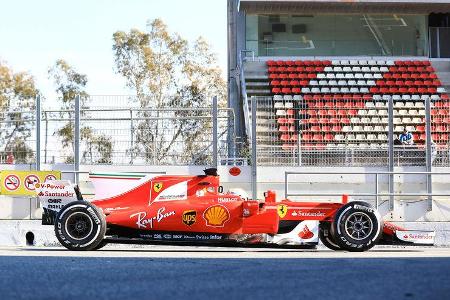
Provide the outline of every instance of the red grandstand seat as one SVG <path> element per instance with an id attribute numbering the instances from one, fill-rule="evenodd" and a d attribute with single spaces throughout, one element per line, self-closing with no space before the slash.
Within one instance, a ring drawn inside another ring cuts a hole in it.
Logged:
<path id="1" fill-rule="evenodd" d="M 432 83 L 432 85 L 437 86 L 437 87 L 442 85 L 442 82 L 439 80 L 434 80 Z"/>
<path id="2" fill-rule="evenodd" d="M 283 134 L 280 136 L 280 140 L 283 141 L 289 141 L 291 137 L 290 136 L 289 134 Z"/>
<path id="3" fill-rule="evenodd" d="M 328 116 L 333 117 L 335 117 L 337 115 L 336 110 L 328 110 L 327 112 Z"/>
<path id="4" fill-rule="evenodd" d="M 389 88 L 381 88 L 380 87 L 379 92 L 383 94 L 388 94 L 389 92 Z"/>
<path id="5" fill-rule="evenodd" d="M 299 81 L 297 80 L 291 80 L 289 83 L 290 85 L 295 87 L 299 86 Z"/>
<path id="6" fill-rule="evenodd" d="M 305 63 L 301 60 L 296 60 L 295 63 L 296 66 L 303 66 L 304 64 Z"/>
<path id="7" fill-rule="evenodd" d="M 351 110 L 348 110 L 348 116 L 357 116 L 358 114 L 358 110 L 353 109 L 349 109 Z"/>
<path id="8" fill-rule="evenodd" d="M 310 118 L 308 122 L 310 124 L 319 124 L 319 122 L 317 118 L 313 117 L 314 118 Z"/>
<path id="9" fill-rule="evenodd" d="M 317 74 L 313 73 L 309 74 L 308 73 L 308 77 L 309 79 L 313 79 L 317 78 Z"/>
<path id="10" fill-rule="evenodd" d="M 281 125 L 282 124 L 287 124 L 287 118 L 278 118 L 277 121 L 277 123 Z"/>
<path id="11" fill-rule="evenodd" d="M 400 87 L 402 88 L 399 88 L 399 93 L 400 93 L 404 94 L 408 92 L 408 88 L 404 87 Z"/>
<path id="12" fill-rule="evenodd" d="M 323 134 L 319 134 L 317 133 L 313 135 L 313 139 L 311 139 L 315 142 L 319 142 L 323 141 Z"/>
<path id="13" fill-rule="evenodd" d="M 392 78 L 392 74 L 390 73 L 384 73 L 383 76 L 384 79 L 391 79 Z"/>
<path id="14" fill-rule="evenodd" d="M 338 125 L 334 125 L 331 130 L 332 131 L 338 133 L 336 132 L 341 132 L 342 130 L 342 126 Z"/>
<path id="15" fill-rule="evenodd" d="M 341 119 L 333 117 L 331 117 L 329 123 L 332 124 L 337 124 L 341 123 Z"/>
<path id="16" fill-rule="evenodd" d="M 309 85 L 309 81 L 303 80 L 302 79 L 299 83 L 300 86 L 304 87 Z"/>
<path id="17" fill-rule="evenodd" d="M 447 109 L 439 109 L 438 114 L 442 116 L 448 116 L 449 114 L 449 110 Z"/>
<path id="18" fill-rule="evenodd" d="M 314 132 L 321 132 L 321 127 L 318 125 L 314 125 L 310 127 L 309 131 Z"/>
<path id="19" fill-rule="evenodd" d="M 272 80 L 270 84 L 273 86 L 280 86 L 281 85 L 280 81 L 276 80 Z"/>
<path id="20" fill-rule="evenodd" d="M 395 84 L 398 88 L 399 87 L 405 86 L 405 81 L 401 80 L 397 80 L 396 82 L 395 80 Z"/>
<path id="21" fill-rule="evenodd" d="M 437 89 L 433 87 L 430 87 L 426 89 L 427 91 L 427 93 L 433 94 L 437 92 Z"/>
<path id="22" fill-rule="evenodd" d="M 346 111 L 348 110 L 341 109 L 337 111 L 337 115 L 340 117 L 346 117 L 348 112 Z"/>
<path id="23" fill-rule="evenodd" d="M 294 110 L 293 109 L 289 109 L 286 111 L 286 115 L 289 116 L 294 116 L 295 114 Z"/>
<path id="24" fill-rule="evenodd" d="M 420 73 L 427 72 L 425 67 L 417 67 L 416 70 L 419 74 Z"/>
<path id="25" fill-rule="evenodd" d="M 367 101 L 371 101 L 373 98 L 373 96 L 369 94 L 365 94 L 364 96 L 363 94 L 363 100 Z"/>
<path id="26" fill-rule="evenodd" d="M 329 142 L 334 141 L 334 135 L 329 133 L 327 135 L 326 133 L 324 137 L 324 141 L 325 141 Z"/>
<path id="27" fill-rule="evenodd" d="M 313 109 L 309 109 L 308 111 L 307 109 L 307 114 L 310 116 L 316 116 L 318 115 L 317 111 Z"/>
<path id="28" fill-rule="evenodd" d="M 398 93 L 399 91 L 399 89 L 395 87 L 391 87 L 390 89 L 389 87 L 389 93 L 394 94 Z"/>
<path id="29" fill-rule="evenodd" d="M 281 89 L 279 88 L 273 88 L 272 91 L 273 94 L 280 94 L 281 93 Z"/>
<path id="30" fill-rule="evenodd" d="M 298 79 L 298 74 L 296 73 L 290 73 L 288 76 L 289 79 Z"/>
<path id="31" fill-rule="evenodd" d="M 284 94 L 291 94 L 292 92 L 290 88 L 282 88 L 281 92 Z"/>
<path id="32" fill-rule="evenodd" d="M 318 110 L 317 113 L 318 116 L 327 116 L 327 110 L 321 109 L 322 110 Z"/>
<path id="33" fill-rule="evenodd" d="M 277 65 L 276 61 L 270 60 L 268 60 L 267 63 L 268 66 L 276 66 Z"/>
<path id="34" fill-rule="evenodd" d="M 298 141 L 298 136 L 299 135 L 295 134 L 291 136 L 291 141 L 294 142 Z"/>
<path id="35" fill-rule="evenodd" d="M 446 133 L 442 133 L 444 134 L 440 134 L 440 141 L 444 143 L 447 143 L 449 139 L 449 135 Z"/>
<path id="36" fill-rule="evenodd" d="M 279 78 L 278 74 L 270 74 L 269 77 L 269 79 L 279 79 Z"/>
<path id="37" fill-rule="evenodd" d="M 335 106 L 333 102 L 329 101 L 324 103 L 324 107 L 329 108 L 334 108 Z"/>
<path id="38" fill-rule="evenodd" d="M 442 94 L 441 97 L 442 100 L 449 100 L 450 98 L 447 94 Z"/>
<path id="39" fill-rule="evenodd" d="M 333 95 L 333 99 L 337 101 L 338 100 L 343 100 L 344 99 L 343 95 L 335 94 L 337 95 Z"/>
<path id="40" fill-rule="evenodd" d="M 289 131 L 289 130 L 288 126 L 280 126 L 279 129 L 280 132 L 284 132 L 284 133 Z"/>
<path id="41" fill-rule="evenodd" d="M 418 92 L 417 88 L 409 88 L 408 91 L 408 93 L 415 94 Z"/>
<path id="42" fill-rule="evenodd" d="M 283 74 L 279 74 L 278 78 L 281 79 L 288 79 L 288 75 L 284 73 Z"/>
<path id="43" fill-rule="evenodd" d="M 433 73 L 435 72 L 435 69 L 431 66 L 427 66 L 426 68 L 426 72 Z"/>
<path id="44" fill-rule="evenodd" d="M 322 62 L 324 66 L 328 66 L 332 64 L 333 63 L 329 60 L 325 60 Z"/>
<path id="45" fill-rule="evenodd" d="M 316 67 L 315 70 L 315 72 L 319 72 L 319 73 L 324 71 L 324 67 Z"/>
<path id="46" fill-rule="evenodd" d="M 380 92 L 380 89 L 377 87 L 372 87 L 369 89 L 370 93 L 376 94 Z"/>
<path id="47" fill-rule="evenodd" d="M 346 125 L 351 123 L 351 120 L 348 118 L 342 118 L 338 121 L 342 124 L 345 124 Z"/>
<path id="48" fill-rule="evenodd" d="M 363 102 L 355 102 L 354 107 L 359 108 L 365 108 L 365 103 Z"/>
<path id="49" fill-rule="evenodd" d="M 401 79 L 399 78 L 406 80 L 412 78 L 412 75 L 408 73 L 399 74 L 400 73 L 396 74 L 393 74 L 397 76 L 393 76 L 393 78 L 397 79 Z"/>
<path id="50" fill-rule="evenodd" d="M 414 79 L 420 79 L 420 77 L 421 79 L 420 74 L 416 73 L 414 73 L 410 75 L 409 78 Z"/>
<path id="51" fill-rule="evenodd" d="M 325 125 L 323 127 L 322 125 L 321 131 L 327 133 L 325 132 L 330 132 L 331 130 L 331 126 Z"/>
<path id="52" fill-rule="evenodd" d="M 415 82 L 411 80 L 407 80 L 403 83 L 405 83 L 405 86 L 410 86 L 408 87 L 413 86 L 416 85 L 413 83 Z"/>
<path id="53" fill-rule="evenodd" d="M 301 137 L 303 141 L 304 140 L 307 141 L 311 141 L 313 139 L 313 135 L 310 133 L 303 133 Z"/>
<path id="54" fill-rule="evenodd" d="M 426 134 L 420 134 L 420 138 L 418 138 L 422 141 L 425 141 L 426 139 Z"/>
<path id="55" fill-rule="evenodd" d="M 315 70 L 315 68 L 311 66 L 309 66 L 305 68 L 305 71 L 308 73 L 313 73 Z"/>
<path id="56" fill-rule="evenodd" d="M 318 123 L 319 124 L 323 124 L 321 125 L 325 124 L 329 124 L 330 121 L 329 118 L 325 117 L 321 117 L 323 118 L 319 118 Z"/>
<path id="57" fill-rule="evenodd" d="M 285 87 L 288 86 L 289 86 L 289 81 L 285 80 L 284 80 L 280 82 L 281 85 Z"/>
<path id="58" fill-rule="evenodd" d="M 292 93 L 296 94 L 300 94 L 301 93 L 301 89 L 296 87 L 297 88 L 292 88 L 291 92 L 292 90 Z"/>

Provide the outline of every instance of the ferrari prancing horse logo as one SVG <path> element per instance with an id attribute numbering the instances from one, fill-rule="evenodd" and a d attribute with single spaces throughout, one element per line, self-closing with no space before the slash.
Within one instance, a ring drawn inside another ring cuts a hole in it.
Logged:
<path id="1" fill-rule="evenodd" d="M 159 193 L 163 187 L 163 183 L 155 183 L 153 187 L 153 188 L 156 193 Z"/>
<path id="2" fill-rule="evenodd" d="M 277 207 L 277 212 L 280 218 L 284 218 L 286 216 L 288 209 L 287 210 L 287 205 L 283 204 L 279 204 Z"/>

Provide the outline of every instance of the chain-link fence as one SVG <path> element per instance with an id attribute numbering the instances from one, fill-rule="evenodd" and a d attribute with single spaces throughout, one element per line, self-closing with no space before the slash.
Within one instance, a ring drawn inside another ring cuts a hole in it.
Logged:
<path id="1" fill-rule="evenodd" d="M 218 163 L 227 162 L 234 152 L 235 137 L 234 132 L 234 112 L 230 109 L 222 108 L 215 102 L 194 106 L 188 103 L 176 102 L 165 105 L 147 105 L 145 109 L 140 108 L 142 103 L 136 97 L 118 96 L 92 96 L 80 100 L 80 109 L 77 114 L 74 104 L 69 104 L 70 109 L 42 109 L 39 142 L 41 163 L 49 164 L 68 163 L 76 163 L 75 151 L 79 151 L 79 164 L 151 165 L 212 165 L 216 158 Z M 1 119 L 2 136 L 9 137 L 14 130 L 18 133 L 26 129 L 29 136 L 22 135 L 18 138 L 27 145 L 27 160 L 23 159 L 23 155 L 17 148 L 3 147 L 0 154 L 4 163 L 8 163 L 7 158 L 10 153 L 10 163 L 34 163 L 36 145 L 36 110 L 28 112 L 1 112 L 5 117 Z M 76 129 L 80 132 L 77 141 Z"/>
<path id="2" fill-rule="evenodd" d="M 431 116 L 430 136 L 432 141 L 429 153 L 434 166 L 449 166 L 448 107 L 439 109 L 440 106 L 444 106 L 447 102 L 427 97 L 416 97 L 410 100 L 398 95 L 381 97 L 377 99 L 348 96 L 337 97 L 298 95 L 280 95 L 267 97 L 252 97 L 256 111 L 256 165 L 317 166 L 385 166 L 389 164 L 389 156 L 392 155 L 393 166 L 426 166 L 426 115 Z M 426 101 L 430 101 L 430 109 L 426 112 Z"/>
<path id="3" fill-rule="evenodd" d="M 1 106 L 0 117 L 0 164 L 6 164 L 17 163 L 28 164 L 35 163 L 36 125 L 36 106 L 35 99 L 21 99 L 19 106 L 19 102 L 11 102 Z"/>

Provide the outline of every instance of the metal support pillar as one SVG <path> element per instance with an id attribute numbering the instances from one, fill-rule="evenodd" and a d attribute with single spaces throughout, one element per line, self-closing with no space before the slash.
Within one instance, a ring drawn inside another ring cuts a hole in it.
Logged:
<path id="1" fill-rule="evenodd" d="M 394 169 L 394 122 L 393 101 L 392 96 L 388 102 L 388 153 L 389 158 L 388 165 L 388 171 L 393 173 Z M 389 187 L 389 211 L 394 211 L 394 174 L 390 173 L 389 176 L 388 189 Z"/>
<path id="2" fill-rule="evenodd" d="M 41 150 L 41 100 L 40 95 L 37 95 L 36 100 L 36 167 L 35 165 L 36 170 L 40 171 L 41 167 L 41 156 L 40 158 Z"/>
<path id="3" fill-rule="evenodd" d="M 213 164 L 217 169 L 218 163 L 218 101 L 217 96 L 214 96 L 212 100 L 213 101 L 212 116 L 212 122 L 213 126 L 212 130 L 213 138 Z"/>
<path id="4" fill-rule="evenodd" d="M 433 150 L 432 147 L 431 124 L 431 107 L 430 98 L 425 100 L 425 110 L 426 116 L 425 114 L 426 137 L 426 170 L 428 173 L 426 176 L 427 192 L 428 196 L 427 198 L 428 202 L 427 209 L 428 211 L 432 211 L 433 205 L 433 199 L 431 195 L 432 193 L 432 177 L 431 173 L 432 169 L 432 163 L 433 163 L 431 158 Z"/>
<path id="5" fill-rule="evenodd" d="M 78 173 L 80 169 L 80 97 L 78 94 L 75 98 L 75 114 L 74 135 L 74 168 L 75 174 L 74 172 L 75 183 L 78 184 L 79 182 L 79 173 Z"/>
<path id="6" fill-rule="evenodd" d="M 252 199 L 256 200 L 257 198 L 257 147 L 256 143 L 257 141 L 256 134 L 257 122 L 256 118 L 257 116 L 256 112 L 257 108 L 257 104 L 256 99 L 252 97 L 251 110 L 251 121 L 252 127 L 251 129 L 252 133 L 251 138 L 252 136 L 252 141 L 251 145 L 252 149 Z"/>

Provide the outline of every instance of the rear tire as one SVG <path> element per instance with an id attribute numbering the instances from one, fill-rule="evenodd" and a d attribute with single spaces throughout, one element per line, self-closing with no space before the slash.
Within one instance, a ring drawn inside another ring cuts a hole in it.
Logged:
<path id="1" fill-rule="evenodd" d="M 106 228 L 106 221 L 103 212 L 94 205 L 85 201 L 76 201 L 68 204 L 60 210 L 55 220 L 55 234 L 60 243 L 69 250 L 83 251 L 87 251 L 96 249 L 104 239 Z"/>
<path id="2" fill-rule="evenodd" d="M 319 238 L 323 245 L 327 247 L 329 249 L 336 251 L 342 250 L 337 243 L 334 237 L 332 236 L 331 231 L 331 222 L 320 222 L 319 229 Z"/>
<path id="3" fill-rule="evenodd" d="M 370 204 L 360 201 L 355 201 L 344 205 L 337 212 L 331 225 L 331 234 L 334 238 L 338 246 L 343 250 L 354 252 L 358 252 L 367 251 L 375 245 L 382 235 L 382 229 L 383 223 L 380 215 Z"/>

